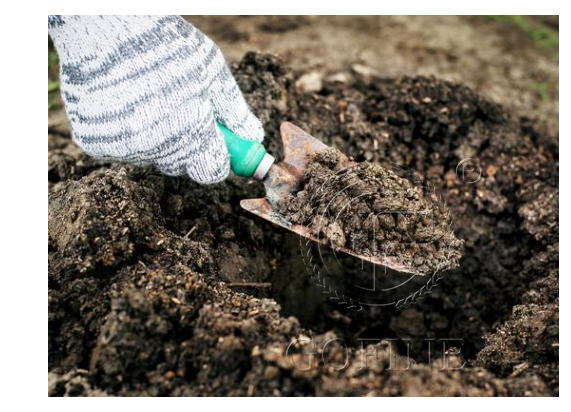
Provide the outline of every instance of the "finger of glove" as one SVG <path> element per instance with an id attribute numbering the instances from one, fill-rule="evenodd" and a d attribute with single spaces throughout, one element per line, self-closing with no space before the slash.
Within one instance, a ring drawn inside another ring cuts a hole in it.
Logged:
<path id="1" fill-rule="evenodd" d="M 189 111 L 193 116 L 189 123 L 189 127 L 182 137 L 183 147 L 177 153 L 176 157 L 157 162 L 157 166 L 164 174 L 175 175 L 188 174 L 191 179 L 202 184 L 212 184 L 222 181 L 228 176 L 230 169 L 229 157 L 225 142 L 220 130 L 217 126 L 212 111 L 212 107 L 208 100 L 204 98 L 193 107 L 189 107 Z"/>
<path id="2" fill-rule="evenodd" d="M 204 36 L 204 41 L 207 46 L 203 64 L 205 69 L 206 79 L 207 93 L 212 104 L 215 118 L 235 133 L 248 140 L 262 141 L 264 137 L 264 130 L 261 122 L 252 112 L 228 67 L 220 50 L 211 40 Z"/>

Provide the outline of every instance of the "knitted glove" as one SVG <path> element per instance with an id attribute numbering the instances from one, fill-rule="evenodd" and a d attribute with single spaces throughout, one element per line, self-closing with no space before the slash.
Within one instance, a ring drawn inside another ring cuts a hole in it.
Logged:
<path id="1" fill-rule="evenodd" d="M 264 136 L 262 125 L 249 109 L 218 47 L 201 32 L 178 16 L 48 16 L 49 33 L 60 57 L 61 92 L 72 128 L 73 139 L 86 153 L 100 159 L 147 165 L 152 164 L 168 175 L 188 175 L 198 183 L 214 183 L 225 179 L 229 172 L 229 158 L 222 134 L 216 125 L 216 120 L 244 138 L 261 141 Z"/>

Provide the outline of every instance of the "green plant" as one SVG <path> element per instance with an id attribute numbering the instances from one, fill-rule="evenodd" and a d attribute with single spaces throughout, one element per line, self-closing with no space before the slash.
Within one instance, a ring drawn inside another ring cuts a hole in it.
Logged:
<path id="1" fill-rule="evenodd" d="M 524 32 L 538 45 L 548 48 L 558 48 L 559 44 L 559 34 L 557 30 L 546 25 L 538 16 L 516 15 L 498 15 L 494 16 L 488 16 L 488 19 L 502 23 L 511 24 L 517 27 Z"/>
<path id="2" fill-rule="evenodd" d="M 537 91 L 543 101 L 547 101 L 549 98 L 549 87 L 548 83 L 544 82 L 533 82 L 529 84 L 530 89 Z"/>
<path id="3" fill-rule="evenodd" d="M 59 82 L 48 79 L 48 93 L 56 91 L 59 89 Z"/>
<path id="4" fill-rule="evenodd" d="M 58 61 L 59 61 L 58 56 L 56 52 L 52 50 L 49 50 L 48 53 L 48 69 L 57 69 Z"/>

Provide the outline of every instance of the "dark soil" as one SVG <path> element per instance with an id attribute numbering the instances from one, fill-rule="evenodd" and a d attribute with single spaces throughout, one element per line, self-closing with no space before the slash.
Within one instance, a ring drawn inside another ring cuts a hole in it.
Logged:
<path id="1" fill-rule="evenodd" d="M 439 202 L 435 193 L 423 193 L 422 187 L 414 186 L 410 181 L 379 165 L 366 162 L 351 166 L 342 161 L 342 154 L 335 148 L 315 155 L 309 163 L 297 190 L 280 201 L 279 210 L 291 222 L 307 226 L 316 237 L 325 239 L 334 247 L 345 247 L 365 256 L 391 257 L 399 264 L 411 269 L 416 273 L 425 275 L 456 268 L 461 257 L 462 242 L 455 237 L 451 229 L 451 219 L 449 211 Z"/>
<path id="2" fill-rule="evenodd" d="M 555 140 L 538 132 L 530 120 L 516 117 L 462 85 L 425 77 L 387 79 L 356 73 L 327 82 L 318 94 L 301 93 L 294 85 L 297 75 L 274 56 L 250 53 L 232 68 L 239 84 L 266 129 L 268 150 L 280 156 L 278 125 L 287 119 L 358 161 L 374 162 L 391 169 L 398 167 L 415 172 L 423 184 L 436 188 L 449 208 L 457 237 L 465 241 L 464 255 L 456 274 L 444 277 L 431 293 L 402 311 L 348 310 L 321 292 L 304 271 L 296 237 L 240 210 L 239 199 L 263 196 L 261 184 L 236 177 L 214 186 L 200 186 L 185 178 L 169 178 L 153 170 L 94 163 L 76 148 L 65 132 L 52 128 L 48 151 L 49 223 L 48 263 L 49 309 L 49 395 L 558 395 L 558 149 Z M 458 164 L 466 159 L 479 178 L 456 173 Z M 427 359 L 427 340 L 440 349 Z M 445 347 L 439 339 L 458 339 Z"/>

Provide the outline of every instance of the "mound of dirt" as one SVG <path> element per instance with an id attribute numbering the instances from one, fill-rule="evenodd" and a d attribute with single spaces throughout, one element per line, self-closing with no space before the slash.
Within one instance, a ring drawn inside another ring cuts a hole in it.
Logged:
<path id="1" fill-rule="evenodd" d="M 288 221 L 309 227 L 311 232 L 318 238 L 325 238 L 334 247 L 346 247 L 364 256 L 389 257 L 401 265 L 425 275 L 456 268 L 461 257 L 462 242 L 456 239 L 452 231 L 450 214 L 442 204 L 438 203 L 436 195 L 425 197 L 420 188 L 393 172 L 377 164 L 363 163 L 348 167 L 342 160 L 342 155 L 338 150 L 330 149 L 315 155 L 309 163 L 296 192 L 280 200 L 278 208 Z"/>
<path id="2" fill-rule="evenodd" d="M 465 241 L 464 255 L 454 276 L 446 276 L 430 295 L 401 311 L 372 308 L 358 312 L 341 307 L 309 279 L 299 255 L 297 238 L 239 209 L 239 199 L 264 196 L 260 182 L 233 178 L 214 186 L 200 186 L 185 178 L 171 178 L 149 169 L 93 163 L 78 151 L 68 136 L 50 128 L 48 194 L 49 394 L 59 395 L 558 395 L 558 145 L 549 137 L 538 133 L 529 119 L 516 118 L 464 86 L 422 76 L 388 80 L 353 71 L 342 83 L 327 75 L 319 93 L 303 93 L 295 88 L 296 74 L 275 56 L 251 53 L 231 68 L 250 105 L 265 125 L 267 150 L 280 157 L 279 124 L 289 120 L 358 161 L 375 162 L 391 170 L 397 167 L 413 171 L 419 181 L 440 193 L 454 220 L 455 236 Z M 426 341 L 461 339 L 427 358 Z M 396 371 L 395 362 L 407 369 Z"/>

